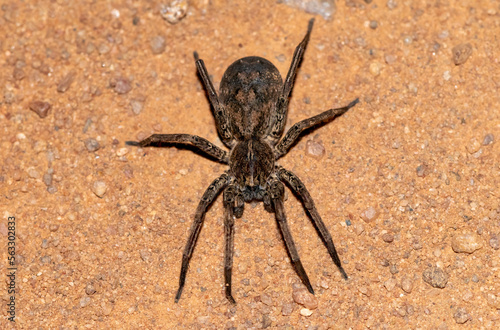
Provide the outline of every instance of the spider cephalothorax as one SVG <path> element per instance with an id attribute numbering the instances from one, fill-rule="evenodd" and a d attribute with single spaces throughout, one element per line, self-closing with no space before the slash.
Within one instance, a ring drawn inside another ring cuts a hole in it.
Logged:
<path id="1" fill-rule="evenodd" d="M 197 68 L 208 94 L 214 113 L 218 132 L 223 142 L 230 150 L 229 154 L 200 136 L 184 134 L 155 134 L 139 142 L 127 142 L 127 144 L 143 147 L 159 145 L 163 143 L 193 145 L 222 163 L 229 165 L 229 169 L 211 183 L 199 203 L 183 255 L 178 291 L 175 300 L 179 300 L 184 286 L 189 263 L 202 226 L 206 210 L 220 192 L 223 192 L 225 239 L 225 291 L 227 299 L 234 303 L 231 291 L 231 284 L 233 257 L 234 217 L 242 217 L 244 203 L 254 200 L 263 201 L 267 210 L 274 212 L 291 261 L 298 275 L 312 294 L 313 289 L 301 262 L 287 223 L 283 205 L 284 197 L 284 182 L 301 198 L 302 202 L 336 266 L 338 267 L 343 277 L 347 279 L 330 234 L 318 213 L 310 194 L 297 176 L 291 172 L 276 164 L 276 160 L 285 155 L 304 130 L 330 121 L 342 114 L 358 103 L 358 98 L 344 108 L 332 109 L 293 125 L 282 139 L 288 108 L 288 101 L 297 71 L 310 36 L 314 20 L 310 19 L 307 34 L 295 50 L 290 68 L 284 83 L 277 68 L 266 59 L 258 57 L 246 57 L 238 60 L 229 66 L 222 78 L 218 97 L 203 61 L 194 53 Z"/>

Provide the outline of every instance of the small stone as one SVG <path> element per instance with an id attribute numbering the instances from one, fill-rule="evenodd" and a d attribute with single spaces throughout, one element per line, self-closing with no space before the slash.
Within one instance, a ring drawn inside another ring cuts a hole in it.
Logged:
<path id="1" fill-rule="evenodd" d="M 300 311 L 300 314 L 307 317 L 311 316 L 313 313 L 314 312 L 306 308 L 302 308 Z"/>
<path id="2" fill-rule="evenodd" d="M 188 0 L 173 0 L 167 5 L 164 4 L 160 5 L 160 12 L 163 18 L 169 22 L 169 23 L 174 24 L 178 23 L 181 19 L 185 17 L 188 7 Z"/>
<path id="3" fill-rule="evenodd" d="M 85 289 L 86 294 L 89 295 L 93 295 L 96 291 L 96 290 L 93 284 L 91 283 L 87 284 L 87 285 Z"/>
<path id="4" fill-rule="evenodd" d="M 392 291 L 396 285 L 397 283 L 396 279 L 392 278 L 391 278 L 384 282 L 384 286 L 388 291 Z"/>
<path id="5" fill-rule="evenodd" d="M 455 64 L 456 65 L 460 65 L 466 62 L 469 57 L 471 56 L 472 52 L 472 46 L 468 43 L 464 43 L 466 44 L 461 44 L 456 46 L 452 48 L 453 60 Z"/>
<path id="6" fill-rule="evenodd" d="M 492 293 L 488 293 L 487 296 L 487 301 L 488 305 L 489 305 L 494 308 L 498 310 L 500 310 L 500 298 L 499 296 Z"/>
<path id="7" fill-rule="evenodd" d="M 319 158 L 323 157 L 325 153 L 325 149 L 321 141 L 309 140 L 306 143 L 306 154 L 315 158 Z"/>
<path id="8" fill-rule="evenodd" d="M 408 277 L 403 277 L 401 281 L 401 289 L 407 293 L 411 293 L 411 292 L 413 288 L 413 280 Z"/>
<path id="9" fill-rule="evenodd" d="M 52 173 L 45 173 L 43 176 L 43 182 L 44 182 L 46 186 L 51 186 L 52 184 L 53 177 Z"/>
<path id="10" fill-rule="evenodd" d="M 389 64 L 394 64 L 396 60 L 396 56 L 391 54 L 386 54 L 384 57 L 386 63 Z"/>
<path id="11" fill-rule="evenodd" d="M 378 26 L 378 22 L 374 20 L 372 20 L 371 22 L 370 20 L 369 27 L 372 29 L 376 29 Z"/>
<path id="12" fill-rule="evenodd" d="M 449 278 L 449 275 L 444 271 L 440 268 L 436 266 L 434 266 L 434 267 L 426 269 L 423 273 L 422 277 L 424 281 L 433 287 L 438 288 L 445 288 Z"/>
<path id="13" fill-rule="evenodd" d="M 95 139 L 91 138 L 88 138 L 84 140 L 84 143 L 86 148 L 89 152 L 93 152 L 97 151 L 100 147 L 100 146 L 99 142 Z"/>
<path id="14" fill-rule="evenodd" d="M 499 239 L 496 235 L 494 236 L 492 236 L 489 241 L 490 246 L 494 249 L 497 250 L 500 248 L 500 244 Z"/>
<path id="15" fill-rule="evenodd" d="M 28 176 L 31 178 L 36 179 L 40 178 L 40 175 L 38 171 L 37 171 L 33 168 L 29 168 L 28 171 Z"/>
<path id="16" fill-rule="evenodd" d="M 279 54 L 281 55 L 276 56 L 276 58 L 278 61 L 279 62 L 285 62 L 286 58 L 284 54 Z"/>
<path id="17" fill-rule="evenodd" d="M 156 55 L 160 54 L 164 52 L 166 48 L 166 41 L 164 37 L 160 35 L 156 35 L 158 36 L 153 37 L 150 43 L 151 49 L 154 55 L 155 54 Z"/>
<path id="18" fill-rule="evenodd" d="M 269 294 L 264 293 L 262 294 L 261 294 L 260 298 L 262 303 L 269 306 L 272 306 L 272 300 L 271 296 L 267 295 Z"/>
<path id="19" fill-rule="evenodd" d="M 361 218 L 366 222 L 371 222 L 375 220 L 377 218 L 379 214 L 377 210 L 373 207 L 369 207 L 360 214 Z"/>
<path id="20" fill-rule="evenodd" d="M 18 81 L 24 79 L 26 75 L 25 74 L 24 70 L 20 68 L 15 68 L 13 72 L 13 78 Z"/>
<path id="21" fill-rule="evenodd" d="M 386 233 L 382 235 L 382 239 L 385 241 L 383 242 L 390 243 L 394 241 L 394 235 L 389 233 Z"/>
<path id="22" fill-rule="evenodd" d="M 445 81 L 449 81 L 451 79 L 451 75 L 450 70 L 449 72 L 448 70 L 443 73 L 443 78 Z"/>
<path id="23" fill-rule="evenodd" d="M 472 154 L 476 152 L 481 148 L 481 144 L 480 143 L 476 138 L 471 138 L 473 139 L 470 139 L 468 144 L 467 145 L 467 151 Z"/>
<path id="24" fill-rule="evenodd" d="M 459 253 L 472 253 L 478 249 L 482 248 L 482 243 L 480 237 L 475 233 L 469 232 L 467 233 L 459 234 L 455 235 L 452 239 L 451 246 L 454 252 Z"/>
<path id="25" fill-rule="evenodd" d="M 107 187 L 105 182 L 101 181 L 95 181 L 93 184 L 93 189 L 94 194 L 100 198 L 102 198 L 106 192 L 107 191 Z"/>
<path id="26" fill-rule="evenodd" d="M 369 67 L 369 69 L 370 73 L 374 76 L 376 76 L 380 75 L 381 65 L 380 63 L 376 62 L 372 62 Z"/>
<path id="27" fill-rule="evenodd" d="M 425 177 L 427 173 L 427 166 L 422 164 L 423 165 L 419 165 L 416 169 L 416 172 L 418 177 Z"/>
<path id="28" fill-rule="evenodd" d="M 490 133 L 486 135 L 483 140 L 482 145 L 485 146 L 492 144 L 494 142 L 494 138 L 493 134 Z"/>
<path id="29" fill-rule="evenodd" d="M 126 148 L 121 148 L 116 151 L 116 155 L 119 157 L 121 157 L 127 154 L 129 150 Z"/>
<path id="30" fill-rule="evenodd" d="M 140 114 L 143 109 L 144 105 L 144 102 L 138 99 L 133 99 L 130 101 L 130 105 L 134 114 L 136 115 Z"/>
<path id="31" fill-rule="evenodd" d="M 455 322 L 459 324 L 463 324 L 467 322 L 470 318 L 470 316 L 467 312 L 465 308 L 461 307 L 455 311 L 455 312 L 453 316 L 455 320 Z"/>
<path id="32" fill-rule="evenodd" d="M 2 222 L 0 224 L 0 234 L 3 236 L 7 236 L 8 234 L 8 230 L 6 225 Z"/>
<path id="33" fill-rule="evenodd" d="M 80 307 L 83 308 L 87 306 L 91 303 L 91 298 L 87 296 L 85 296 L 80 299 Z"/>
<path id="34" fill-rule="evenodd" d="M 31 110 L 38 114 L 40 118 L 45 118 L 48 114 L 48 113 L 51 108 L 51 104 L 47 102 L 36 100 L 38 101 L 32 101 L 29 105 L 30 110 Z"/>
<path id="35" fill-rule="evenodd" d="M 237 267 L 238 267 L 238 269 L 239 273 L 244 274 L 246 274 L 248 269 L 248 264 L 245 262 L 240 262 Z"/>
<path id="36" fill-rule="evenodd" d="M 51 224 L 49 225 L 49 229 L 51 232 L 55 232 L 59 229 L 60 225 L 58 224 Z"/>
<path id="37" fill-rule="evenodd" d="M 288 316 L 292 314 L 293 310 L 293 303 L 289 302 L 284 302 L 286 303 L 283 303 L 281 312 L 283 316 Z"/>
<path id="38" fill-rule="evenodd" d="M 109 53 L 111 49 L 109 45 L 108 44 L 103 42 L 104 43 L 99 44 L 98 49 L 99 54 L 105 54 Z"/>
<path id="39" fill-rule="evenodd" d="M 148 250 L 141 250 L 139 251 L 141 259 L 146 262 L 148 262 L 150 260 L 151 254 Z"/>
<path id="40" fill-rule="evenodd" d="M 112 79 L 110 82 L 110 86 L 113 87 L 115 92 L 119 94 L 125 94 L 131 91 L 132 90 L 132 86 L 129 80 L 123 77 L 118 77 L 120 78 Z"/>
<path id="41" fill-rule="evenodd" d="M 389 9 L 391 10 L 396 8 L 397 6 L 397 2 L 394 0 L 388 0 L 386 4 Z"/>
<path id="42" fill-rule="evenodd" d="M 63 93 L 67 91 L 70 87 L 76 76 L 76 72 L 73 70 L 72 70 L 62 78 L 57 87 L 57 91 L 61 93 Z"/>
<path id="43" fill-rule="evenodd" d="M 302 305 L 308 309 L 308 310 L 312 310 L 318 308 L 318 304 L 317 300 L 314 295 L 311 294 L 305 287 L 301 286 L 295 286 L 293 290 L 292 296 L 294 301 L 298 304 Z"/>
<path id="44" fill-rule="evenodd" d="M 113 306 L 110 304 L 103 302 L 102 301 L 101 307 L 103 315 L 108 316 L 110 315 L 113 309 Z"/>

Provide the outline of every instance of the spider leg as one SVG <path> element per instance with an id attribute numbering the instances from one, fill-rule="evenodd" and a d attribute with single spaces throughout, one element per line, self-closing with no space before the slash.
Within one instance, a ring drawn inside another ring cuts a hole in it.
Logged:
<path id="1" fill-rule="evenodd" d="M 282 183 L 276 179 L 271 181 L 269 187 L 269 192 L 272 206 L 273 206 L 276 218 L 288 253 L 295 270 L 299 277 L 307 288 L 309 292 L 314 293 L 312 286 L 302 264 L 287 222 L 283 204 L 284 196 L 284 187 Z"/>
<path id="2" fill-rule="evenodd" d="M 182 293 L 190 260 L 200 232 L 204 219 L 205 214 L 208 207 L 214 200 L 223 188 L 227 186 L 228 177 L 226 172 L 212 182 L 205 192 L 201 199 L 197 208 L 194 220 L 190 232 L 189 237 L 184 250 L 182 259 L 182 263 L 179 281 L 179 287 L 175 298 L 175 302 L 178 302 Z"/>
<path id="3" fill-rule="evenodd" d="M 198 54 L 199 53 L 195 52 L 193 53 L 198 71 L 209 97 L 209 100 L 214 110 L 214 115 L 218 132 L 223 142 L 226 146 L 231 147 L 234 145 L 234 141 L 233 136 L 229 128 L 225 109 L 219 102 L 218 96 L 214 87 L 211 81 L 203 60 L 199 58 Z"/>
<path id="4" fill-rule="evenodd" d="M 225 190 L 223 194 L 225 211 L 224 230 L 225 243 L 224 264 L 225 292 L 226 297 L 231 304 L 236 304 L 231 292 L 232 282 L 232 267 L 233 263 L 234 241 L 234 220 L 235 198 L 236 194 L 234 185 L 229 185 Z"/>
<path id="5" fill-rule="evenodd" d="M 304 206 L 310 215 L 313 223 L 326 247 L 333 261 L 341 273 L 344 279 L 348 278 L 346 273 L 341 264 L 341 262 L 336 250 L 331 236 L 319 214 L 310 195 L 305 186 L 297 176 L 292 172 L 287 170 L 280 166 L 278 168 L 278 174 L 279 178 L 288 184 L 295 193 L 297 193 L 302 200 Z"/>
<path id="6" fill-rule="evenodd" d="M 307 32 L 300 44 L 295 49 L 290 67 L 286 78 L 284 82 L 283 89 L 278 100 L 276 113 L 271 120 L 272 124 L 267 139 L 272 145 L 276 144 L 283 133 L 283 130 L 286 122 L 286 118 L 290 93 L 293 87 L 298 68 L 301 62 L 313 28 L 314 18 L 309 21 Z"/>
<path id="7" fill-rule="evenodd" d="M 221 163 L 228 164 L 228 157 L 227 152 L 221 149 L 209 141 L 201 137 L 195 135 L 185 134 L 154 134 L 139 142 L 131 141 L 126 141 L 127 145 L 143 147 L 153 146 L 157 146 L 162 143 L 175 144 L 185 144 L 194 146 L 205 153 L 221 162 Z"/>
<path id="8" fill-rule="evenodd" d="M 276 145 L 275 150 L 275 155 L 276 159 L 280 158 L 287 153 L 290 148 L 304 130 L 311 128 L 318 125 L 326 123 L 334 119 L 338 116 L 342 115 L 359 102 L 359 98 L 357 98 L 346 106 L 341 108 L 333 109 L 328 110 L 320 114 L 310 118 L 301 121 L 293 125 L 287 132 L 281 141 Z"/>

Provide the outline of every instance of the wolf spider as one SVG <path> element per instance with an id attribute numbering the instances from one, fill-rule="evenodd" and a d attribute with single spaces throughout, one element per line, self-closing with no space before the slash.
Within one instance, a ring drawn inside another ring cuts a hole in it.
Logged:
<path id="1" fill-rule="evenodd" d="M 328 110 L 316 116 L 301 121 L 292 126 L 281 140 L 287 117 L 289 97 L 301 61 L 312 30 L 314 19 L 310 19 L 305 37 L 295 49 L 291 65 L 284 83 L 278 70 L 273 64 L 264 58 L 252 56 L 239 59 L 229 66 L 222 77 L 218 95 L 211 81 L 203 60 L 194 52 L 196 65 L 212 106 L 218 133 L 229 152 L 218 147 L 202 137 L 186 134 L 154 134 L 140 142 L 128 141 L 127 144 L 141 147 L 158 146 L 162 143 L 191 145 L 230 167 L 227 171 L 213 181 L 203 195 L 199 203 L 183 255 L 178 290 L 174 301 L 179 301 L 184 286 L 189 263 L 201 229 L 207 209 L 221 191 L 223 191 L 225 251 L 224 264 L 225 294 L 230 303 L 236 303 L 231 292 L 233 255 L 234 219 L 242 216 L 245 202 L 256 200 L 263 201 L 266 210 L 274 213 L 292 264 L 296 272 L 309 291 L 314 294 L 312 286 L 302 264 L 286 220 L 284 205 L 284 182 L 299 196 L 333 261 L 345 280 L 347 275 L 342 266 L 330 234 L 319 214 L 309 193 L 303 183 L 294 173 L 276 164 L 276 160 L 285 155 L 303 132 L 308 129 L 328 122 L 341 115 L 359 102 L 357 98 L 345 107 Z"/>

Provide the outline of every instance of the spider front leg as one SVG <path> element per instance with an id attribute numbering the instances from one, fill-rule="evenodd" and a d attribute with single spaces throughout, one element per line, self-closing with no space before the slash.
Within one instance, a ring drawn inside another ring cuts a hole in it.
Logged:
<path id="1" fill-rule="evenodd" d="M 277 103 L 277 110 L 271 121 L 272 123 L 267 139 L 270 141 L 271 145 L 275 145 L 278 141 L 283 132 L 286 122 L 286 117 L 288 109 L 288 102 L 291 91 L 293 87 L 296 75 L 310 37 L 314 22 L 314 18 L 309 21 L 307 32 L 300 44 L 295 49 L 290 67 L 283 85 L 282 91 Z"/>
<path id="2" fill-rule="evenodd" d="M 228 157 L 227 152 L 221 149 L 207 140 L 201 137 L 195 135 L 185 134 L 154 134 L 139 142 L 133 141 L 126 141 L 127 145 L 143 147 L 154 146 L 158 146 L 162 143 L 171 144 L 184 144 L 191 145 L 196 147 L 210 156 L 214 157 L 216 159 L 220 162 L 226 164 L 228 163 Z"/>
<path id="3" fill-rule="evenodd" d="M 191 228 L 188 240 L 183 253 L 181 271 L 179 281 L 179 287 L 175 298 L 175 302 L 178 302 L 182 293 L 190 260 L 200 232 L 204 219 L 205 214 L 207 209 L 223 188 L 227 186 L 228 178 L 227 174 L 223 173 L 219 178 L 215 179 L 207 189 L 201 199 L 197 208 L 193 224 Z"/>
<path id="4" fill-rule="evenodd" d="M 273 179 L 269 184 L 269 195 L 272 207 L 273 207 L 278 225 L 282 235 L 288 253 L 295 270 L 299 277 L 310 292 L 314 294 L 314 291 L 311 285 L 308 277 L 304 269 L 290 231 L 286 218 L 283 201 L 284 199 L 284 185 L 276 179 Z"/>
<path id="5" fill-rule="evenodd" d="M 222 140 L 225 145 L 231 148 L 234 144 L 234 140 L 228 124 L 227 115 L 224 107 L 219 102 L 218 96 L 214 87 L 210 79 L 208 72 L 202 59 L 200 59 L 197 52 L 193 53 L 198 71 L 209 97 L 209 100 L 214 110 L 214 115 L 217 129 L 220 136 Z"/>
<path id="6" fill-rule="evenodd" d="M 341 262 L 336 250 L 331 236 L 316 208 L 313 200 L 306 188 L 299 178 L 292 172 L 287 170 L 280 166 L 278 166 L 278 177 L 287 183 L 290 187 L 301 199 L 304 206 L 310 215 L 313 223 L 317 230 L 333 261 L 341 273 L 344 279 L 349 279 L 341 264 Z"/>
<path id="7" fill-rule="evenodd" d="M 306 119 L 295 124 L 289 129 L 281 141 L 276 145 L 275 150 L 275 154 L 276 160 L 284 155 L 285 155 L 293 144 L 298 138 L 302 132 L 317 125 L 326 123 L 345 113 L 351 108 L 359 102 L 358 98 L 345 107 L 335 109 L 331 109 L 313 117 Z"/>

